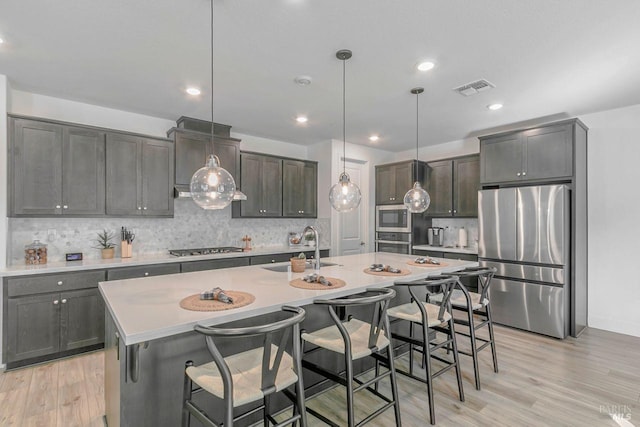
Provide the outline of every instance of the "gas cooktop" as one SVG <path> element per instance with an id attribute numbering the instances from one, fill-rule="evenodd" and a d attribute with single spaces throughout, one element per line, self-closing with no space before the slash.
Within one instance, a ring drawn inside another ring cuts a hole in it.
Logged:
<path id="1" fill-rule="evenodd" d="M 169 250 L 170 255 L 182 257 L 183 256 L 211 255 L 212 254 L 222 254 L 236 252 L 242 252 L 244 249 L 237 247 L 216 247 L 212 248 L 185 249 L 179 249 Z"/>

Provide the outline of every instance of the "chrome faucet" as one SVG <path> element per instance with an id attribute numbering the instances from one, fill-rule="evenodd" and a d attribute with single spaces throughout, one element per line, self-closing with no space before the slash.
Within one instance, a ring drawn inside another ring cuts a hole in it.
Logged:
<path id="1" fill-rule="evenodd" d="M 314 234 L 315 240 L 316 246 L 315 244 L 314 268 L 315 272 L 319 274 L 320 268 L 320 251 L 319 247 L 320 245 L 318 232 L 316 228 L 312 226 L 306 226 L 302 234 L 304 236 L 309 231 L 313 232 Z"/>

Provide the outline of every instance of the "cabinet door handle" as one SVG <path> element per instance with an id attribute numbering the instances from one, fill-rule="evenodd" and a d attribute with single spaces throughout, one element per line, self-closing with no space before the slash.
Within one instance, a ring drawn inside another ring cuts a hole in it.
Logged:
<path id="1" fill-rule="evenodd" d="M 149 276 L 149 272 L 145 272 L 144 275 L 145 277 Z"/>
<path id="2" fill-rule="evenodd" d="M 454 209 L 453 212 L 454 214 L 457 213 L 457 210 Z"/>
<path id="3" fill-rule="evenodd" d="M 63 281 L 58 281 L 57 284 L 58 286 L 62 286 L 63 285 Z"/>
<path id="4" fill-rule="evenodd" d="M 142 206 L 141 208 L 140 206 L 136 209 L 141 210 L 142 210 Z"/>
<path id="5" fill-rule="evenodd" d="M 275 259 L 270 259 L 272 260 L 269 262 L 274 263 L 276 262 Z"/>
<path id="6" fill-rule="evenodd" d="M 451 213 L 453 211 L 449 210 L 448 209 L 448 213 Z"/>
<path id="7" fill-rule="evenodd" d="M 60 205 L 56 205 L 55 207 L 56 209 L 60 209 L 62 207 Z"/>
<path id="8" fill-rule="evenodd" d="M 519 172 L 518 171 L 517 176 L 521 176 L 521 173 Z"/>
<path id="9" fill-rule="evenodd" d="M 65 304 L 67 301 L 67 299 L 62 299 L 61 303 L 62 301 L 62 304 Z"/>
<path id="10" fill-rule="evenodd" d="M 302 210 L 301 213 L 304 214 L 304 210 Z"/>
<path id="11" fill-rule="evenodd" d="M 523 173 L 522 171 L 522 176 L 526 176 L 526 171 L 524 171 Z"/>
<path id="12" fill-rule="evenodd" d="M 53 303 L 54 305 L 58 305 L 59 304 L 59 300 L 54 300 Z"/>
<path id="13" fill-rule="evenodd" d="M 63 209 L 68 209 L 68 205 L 63 205 Z"/>
<path id="14" fill-rule="evenodd" d="M 143 206 L 143 210 L 147 210 L 147 209 L 146 205 L 144 208 Z"/>

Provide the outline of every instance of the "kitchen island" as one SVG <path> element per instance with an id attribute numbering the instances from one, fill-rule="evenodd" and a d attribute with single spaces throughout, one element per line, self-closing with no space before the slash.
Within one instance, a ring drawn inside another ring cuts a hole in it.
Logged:
<path id="1" fill-rule="evenodd" d="M 363 270 L 375 262 L 410 270 L 410 275 L 402 276 L 402 280 L 410 280 L 477 265 L 475 262 L 446 259 L 441 267 L 414 267 L 406 264 L 414 256 L 385 253 L 364 254 L 326 258 L 321 261 L 333 264 L 321 267 L 321 275 L 342 279 L 347 283 L 345 287 L 318 291 L 295 288 L 289 285 L 289 280 L 300 277 L 304 274 L 273 271 L 281 265 L 251 266 L 100 283 L 100 291 L 106 304 L 105 363 L 105 382 L 106 416 L 109 427 L 135 425 L 174 426 L 180 423 L 184 363 L 189 359 L 200 364 L 211 360 L 202 336 L 192 331 L 195 324 L 211 325 L 233 322 L 235 326 L 271 321 L 283 305 L 305 306 L 308 314 L 303 327 L 313 330 L 328 324 L 326 309 L 320 310 L 312 305 L 314 299 L 340 297 L 360 292 L 369 287 L 390 287 L 398 277 L 366 275 Z M 183 298 L 217 286 L 229 290 L 249 292 L 255 296 L 255 301 L 247 306 L 218 312 L 201 312 L 184 310 L 178 304 Z M 250 341 L 226 349 L 232 354 L 252 347 Z"/>

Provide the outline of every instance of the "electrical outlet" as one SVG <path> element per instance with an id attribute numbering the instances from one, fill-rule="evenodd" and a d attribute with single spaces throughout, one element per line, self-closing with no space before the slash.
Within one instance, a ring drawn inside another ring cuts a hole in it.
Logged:
<path id="1" fill-rule="evenodd" d="M 56 229 L 48 229 L 47 232 L 47 241 L 51 242 L 55 241 L 57 237 L 57 233 Z"/>

